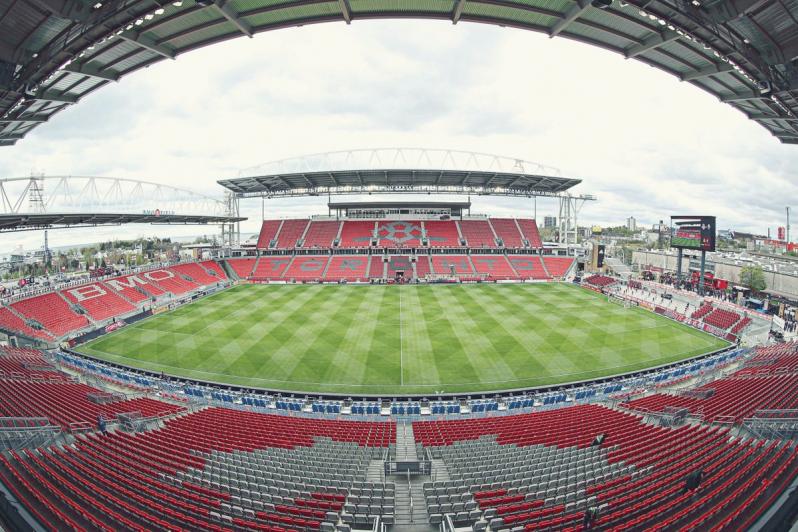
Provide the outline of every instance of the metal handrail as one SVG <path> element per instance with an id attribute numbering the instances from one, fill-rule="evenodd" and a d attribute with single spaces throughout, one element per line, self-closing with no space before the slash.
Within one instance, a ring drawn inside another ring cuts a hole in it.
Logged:
<path id="1" fill-rule="evenodd" d="M 443 519 L 440 524 L 440 532 L 455 532 L 455 527 L 451 518 L 451 514 L 445 514 Z"/>
<path id="2" fill-rule="evenodd" d="M 410 520 L 411 524 L 415 523 L 414 522 L 414 506 L 413 499 L 412 488 L 410 480 L 410 475 L 409 471 L 406 472 L 407 478 L 408 490 L 409 498 Z"/>

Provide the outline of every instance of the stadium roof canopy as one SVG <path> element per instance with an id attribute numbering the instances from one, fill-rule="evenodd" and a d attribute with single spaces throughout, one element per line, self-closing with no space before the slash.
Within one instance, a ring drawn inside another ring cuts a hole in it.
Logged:
<path id="1" fill-rule="evenodd" d="M 197 225 L 231 223 L 242 221 L 247 218 L 215 216 L 182 215 L 169 213 L 164 214 L 154 212 L 145 214 L 74 213 L 22 214 L 0 214 L 0 231 L 4 232 L 47 229 L 54 228 L 89 227 L 102 225 L 139 224 L 164 224 Z"/>
<path id="2" fill-rule="evenodd" d="M 784 143 L 798 143 L 798 74 L 795 64 L 798 54 L 798 0 L 402 0 L 127 0 L 0 0 L 0 145 L 11 145 L 54 115 L 99 88 L 150 65 L 214 43 L 271 30 L 323 22 L 336 22 L 383 18 L 419 18 L 484 23 L 531 30 L 594 45 L 653 66 L 710 93 L 761 124 Z M 533 58 L 518 57 L 521 65 L 534 65 Z"/>
<path id="3" fill-rule="evenodd" d="M 258 176 L 223 180 L 218 182 L 240 198 L 253 197 L 283 197 L 317 195 L 388 193 L 406 194 L 411 193 L 472 194 L 483 195 L 520 196 L 555 196 L 565 192 L 582 180 L 549 176 L 489 171 L 406 169 L 384 169 L 380 170 L 341 170 Z"/>
<path id="4" fill-rule="evenodd" d="M 235 194 L 237 198 L 336 195 L 399 194 L 459 194 L 518 196 L 558 196 L 580 183 L 580 179 L 562 177 L 559 169 L 534 162 L 492 154 L 444 149 L 402 147 L 392 148 L 360 149 L 314 154 L 274 161 L 242 170 L 237 178 L 218 180 L 219 184 Z M 596 199 L 585 195 L 581 199 Z"/>
<path id="5" fill-rule="evenodd" d="M 439 209 L 443 208 L 458 209 L 468 209 L 472 206 L 470 201 L 376 201 L 372 202 L 366 201 L 346 201 L 342 202 L 328 202 L 328 208 L 332 210 L 361 209 L 368 209 L 372 208 L 385 209 L 403 209 L 412 208 L 421 209 L 425 208 L 430 209 Z"/>

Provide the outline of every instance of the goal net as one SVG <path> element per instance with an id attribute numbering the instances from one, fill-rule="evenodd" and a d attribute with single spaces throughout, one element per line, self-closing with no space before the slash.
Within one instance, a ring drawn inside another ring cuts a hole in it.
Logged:
<path id="1" fill-rule="evenodd" d="M 633 306 L 637 306 L 638 304 L 637 302 L 626 299 L 613 294 L 608 294 L 608 302 L 610 302 L 624 307 L 625 308 L 629 308 Z"/>

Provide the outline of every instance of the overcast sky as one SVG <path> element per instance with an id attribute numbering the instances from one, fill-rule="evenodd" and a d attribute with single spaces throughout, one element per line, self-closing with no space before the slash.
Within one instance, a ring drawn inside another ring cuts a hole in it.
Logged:
<path id="1" fill-rule="evenodd" d="M 764 129 L 697 88 L 644 65 L 586 45 L 524 31 L 464 23 L 455 26 L 441 21 L 356 21 L 350 26 L 337 23 L 282 30 L 216 45 L 150 67 L 102 89 L 62 113 L 11 148 L 0 148 L 0 177 L 25 176 L 31 173 L 116 176 L 170 183 L 221 196 L 216 179 L 236 176 L 240 169 L 291 156 L 346 149 L 400 146 L 459 149 L 493 153 L 539 162 L 559 168 L 565 176 L 584 179 L 574 192 L 595 194 L 600 199 L 584 208 L 579 223 L 622 224 L 630 214 L 646 225 L 674 214 L 716 214 L 719 227 L 763 232 L 784 224 L 785 200 L 798 197 L 798 146 L 783 146 Z M 146 226 L 123 229 L 51 232 L 51 245 L 87 242 L 111 236 L 164 234 L 164 229 Z M 475 198 L 473 211 L 505 215 L 529 214 L 529 201 Z M 326 212 L 323 200 L 270 201 L 274 218 Z M 39 244 L 40 234 L 2 235 L 6 247 Z M 254 200 L 244 206 L 252 221 L 242 229 L 255 231 L 260 217 L 260 203 Z M 538 201 L 538 217 L 556 212 L 553 201 Z M 170 234 L 204 234 L 208 228 L 184 228 Z"/>

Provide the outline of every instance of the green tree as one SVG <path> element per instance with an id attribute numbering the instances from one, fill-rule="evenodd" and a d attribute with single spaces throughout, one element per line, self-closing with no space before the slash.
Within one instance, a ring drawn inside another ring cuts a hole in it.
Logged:
<path id="1" fill-rule="evenodd" d="M 746 266 L 741 269 L 740 276 L 740 283 L 745 287 L 757 292 L 765 290 L 766 284 L 764 272 L 761 266 Z"/>

